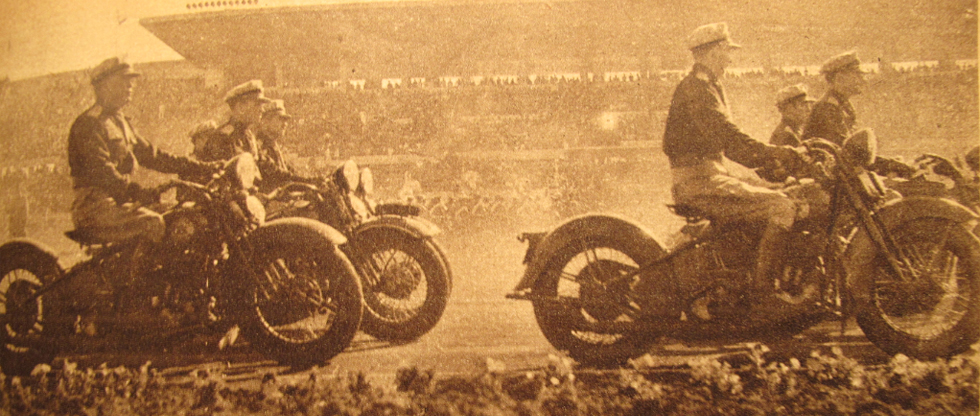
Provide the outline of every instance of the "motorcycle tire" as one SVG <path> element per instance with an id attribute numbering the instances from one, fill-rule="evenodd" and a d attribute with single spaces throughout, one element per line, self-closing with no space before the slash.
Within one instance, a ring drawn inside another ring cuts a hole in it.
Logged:
<path id="1" fill-rule="evenodd" d="M 612 324 L 621 321 L 623 305 L 616 303 L 600 304 L 604 294 L 591 295 L 587 285 L 577 284 L 582 279 L 594 278 L 605 285 L 611 276 L 592 274 L 612 271 L 614 275 L 621 275 L 635 270 L 646 256 L 635 242 L 613 235 L 598 234 L 579 237 L 558 250 L 548 261 L 547 266 L 536 281 L 533 291 L 532 303 L 536 319 L 546 339 L 558 350 L 565 351 L 579 363 L 597 367 L 622 366 L 629 360 L 646 354 L 658 337 L 627 326 L 617 329 L 594 332 L 588 330 L 591 324 L 599 323 Z M 577 294 L 578 298 L 566 295 L 562 292 Z M 592 297 L 590 301 L 583 301 L 582 297 Z M 580 267 L 577 273 L 568 272 Z"/>
<path id="2" fill-rule="evenodd" d="M 54 256 L 30 244 L 22 243 L 11 243 L 0 248 L 0 295 L 3 299 L 0 314 L 0 342 L 3 346 L 0 350 L 0 368 L 7 376 L 21 376 L 29 374 L 38 364 L 49 363 L 53 360 L 57 352 L 55 338 L 69 333 L 73 328 L 68 319 L 58 319 L 57 314 L 59 307 L 58 302 L 45 302 L 54 299 L 53 295 L 46 295 L 31 299 L 38 290 L 61 276 L 63 272 Z"/>
<path id="3" fill-rule="evenodd" d="M 284 364 L 296 367 L 306 367 L 325 363 L 349 346 L 360 325 L 363 311 L 361 289 L 355 269 L 343 253 L 313 227 L 303 225 L 301 219 L 288 219 L 259 228 L 248 237 L 252 255 L 244 263 L 257 273 L 244 273 L 234 277 L 248 281 L 245 285 L 238 284 L 240 293 L 232 297 L 240 304 L 235 312 L 241 325 L 242 333 L 252 343 L 256 350 Z"/>
<path id="4" fill-rule="evenodd" d="M 907 270 L 902 271 L 907 281 L 897 281 L 889 270 L 884 256 L 879 253 L 873 261 L 861 266 L 857 276 L 869 277 L 868 296 L 857 300 L 857 321 L 869 340 L 888 354 L 901 353 L 917 359 L 928 360 L 951 356 L 965 351 L 980 339 L 980 240 L 962 225 L 944 218 L 923 217 L 911 220 L 889 231 L 900 253 L 917 272 L 915 276 Z M 945 276 L 937 276 L 937 272 L 943 272 Z"/>
<path id="5" fill-rule="evenodd" d="M 362 279 L 365 302 L 365 311 L 361 329 L 366 333 L 380 340 L 402 343 L 418 339 L 432 329 L 442 317 L 452 290 L 452 274 L 444 255 L 435 242 L 430 239 L 416 237 L 396 228 L 377 227 L 367 229 L 357 234 L 352 258 L 356 258 Z"/>

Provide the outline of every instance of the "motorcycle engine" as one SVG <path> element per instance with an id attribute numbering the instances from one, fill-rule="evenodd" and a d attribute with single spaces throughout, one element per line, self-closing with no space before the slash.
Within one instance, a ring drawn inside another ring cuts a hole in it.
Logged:
<path id="1" fill-rule="evenodd" d="M 184 212 L 177 213 L 165 219 L 167 228 L 166 241 L 171 244 L 174 248 L 186 248 L 190 246 L 196 236 L 206 229 L 208 223 L 207 218 L 198 212 Z"/>
<path id="2" fill-rule="evenodd" d="M 739 229 L 732 229 L 720 236 L 680 247 L 674 256 L 672 267 L 676 274 L 678 286 L 681 293 L 697 294 L 720 284 L 733 292 L 739 292 L 742 285 L 748 282 L 748 271 L 752 270 L 755 260 L 755 248 L 758 239 L 749 232 Z M 698 237 L 702 237 L 708 230 L 698 229 Z"/>

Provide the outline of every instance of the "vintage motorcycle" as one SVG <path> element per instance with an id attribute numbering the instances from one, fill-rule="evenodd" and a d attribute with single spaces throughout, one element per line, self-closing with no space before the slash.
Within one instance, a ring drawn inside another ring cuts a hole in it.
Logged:
<path id="1" fill-rule="evenodd" d="M 531 300 L 539 327 L 553 346 L 581 362 L 596 365 L 618 365 L 648 352 L 653 345 L 668 338 L 694 344 L 753 340 L 764 341 L 791 336 L 831 316 L 843 320 L 854 315 L 869 340 L 889 354 L 901 353 L 924 360 L 963 352 L 980 339 L 980 242 L 970 231 L 978 216 L 953 200 L 923 197 L 901 198 L 883 186 L 879 177 L 866 169 L 875 158 L 876 144 L 872 134 L 852 137 L 841 147 L 820 140 L 807 143 L 809 173 L 797 185 L 786 188 L 785 193 L 808 201 L 809 215 L 795 224 L 791 249 L 764 302 L 749 302 L 748 295 L 762 225 L 717 222 L 692 207 L 674 206 L 673 211 L 687 220 L 673 247 L 664 247 L 640 225 L 624 219 L 603 215 L 577 217 L 546 233 L 524 233 L 519 238 L 529 243 L 524 276 L 508 298 Z"/>
<path id="2" fill-rule="evenodd" d="M 348 239 L 340 248 L 351 260 L 361 279 L 366 309 L 361 327 L 364 332 L 381 340 L 396 342 L 405 342 L 417 339 L 433 328 L 442 316 L 452 289 L 452 273 L 444 252 L 433 238 L 442 231 L 434 224 L 419 216 L 421 210 L 418 206 L 396 203 L 377 204 L 372 198 L 374 183 L 373 175 L 369 168 L 360 169 L 354 161 L 347 161 L 337 168 L 332 175 L 317 185 L 302 183 L 290 183 L 270 193 L 266 204 L 270 218 L 305 217 L 319 220 L 338 230 Z"/>
<path id="3" fill-rule="evenodd" d="M 889 187 L 898 191 L 904 196 L 929 196 L 953 199 L 976 213 L 980 213 L 980 194 L 975 172 L 971 175 L 969 166 L 957 168 L 955 164 L 947 159 L 934 154 L 925 154 L 916 159 L 918 172 L 907 180 L 897 179 L 885 182 Z M 967 155 L 968 162 L 971 155 Z M 945 178 L 940 181 L 936 178 Z M 975 233 L 980 229 L 974 229 Z"/>
<path id="4" fill-rule="evenodd" d="M 109 244 L 96 238 L 85 228 L 66 232 L 67 237 L 81 244 L 89 258 L 64 271 L 53 252 L 36 242 L 16 239 L 0 247 L 0 365 L 6 374 L 29 373 L 37 364 L 51 361 L 57 353 L 152 347 L 162 348 L 193 337 L 240 333 L 256 351 L 284 364 L 306 366 L 325 362 L 347 348 L 358 329 L 363 309 L 359 280 L 351 263 L 337 247 L 345 243 L 345 237 L 325 224 L 299 217 L 266 222 L 264 208 L 252 192 L 258 169 L 249 153 L 232 159 L 205 185 L 175 179 L 156 189 L 159 193 L 177 187 L 178 204 L 164 212 L 167 233 L 161 243 L 130 241 Z"/>

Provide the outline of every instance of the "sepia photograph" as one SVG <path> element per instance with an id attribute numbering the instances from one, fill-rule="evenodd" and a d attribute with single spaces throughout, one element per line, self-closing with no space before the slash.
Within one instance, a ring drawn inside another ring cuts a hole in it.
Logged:
<path id="1" fill-rule="evenodd" d="M 976 0 L 683 1 L 679 0 L 31 0 L 0 3 L 0 415 L 520 415 L 980 415 L 980 98 Z"/>

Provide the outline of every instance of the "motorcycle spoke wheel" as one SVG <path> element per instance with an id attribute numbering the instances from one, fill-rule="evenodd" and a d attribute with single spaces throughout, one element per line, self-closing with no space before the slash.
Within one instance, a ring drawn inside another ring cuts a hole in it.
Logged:
<path id="1" fill-rule="evenodd" d="M 920 340 L 930 340 L 938 337 L 955 327 L 968 312 L 971 302 L 977 302 L 977 296 L 970 284 L 970 270 L 965 267 L 955 247 L 950 244 L 950 236 L 957 224 L 931 224 L 917 222 L 899 232 L 894 233 L 900 261 L 905 260 L 901 278 L 896 278 L 883 263 L 876 274 L 874 301 L 888 324 L 896 330 Z"/>
<path id="2" fill-rule="evenodd" d="M 9 243 L 0 250 L 0 368 L 6 375 L 25 375 L 30 373 L 37 364 L 51 362 L 59 348 L 58 338 L 72 333 L 74 320 L 62 315 L 64 308 L 53 291 L 38 297 L 37 292 L 45 285 L 57 279 L 63 273 L 53 256 L 32 246 Z"/>
<path id="3" fill-rule="evenodd" d="M 367 266 L 373 275 L 372 290 L 365 291 L 365 300 L 370 308 L 393 321 L 402 321 L 410 319 L 418 314 L 418 310 L 423 306 L 428 294 L 428 280 L 423 268 L 415 258 L 403 251 L 395 249 L 389 249 L 371 253 Z"/>
<path id="4" fill-rule="evenodd" d="M 288 342 L 303 343 L 318 339 L 327 333 L 335 320 L 338 307 L 331 299 L 328 285 L 318 280 L 318 265 L 310 260 L 297 257 L 288 259 L 280 258 L 267 260 L 262 271 L 262 283 L 256 290 L 255 306 L 262 322 L 269 332 Z"/>
<path id="5" fill-rule="evenodd" d="M 559 251 L 552 259 L 549 266 L 537 281 L 532 302 L 539 325 L 546 337 L 557 349 L 566 351 L 578 361 L 595 365 L 618 365 L 644 352 L 651 341 L 636 329 L 638 306 L 630 300 L 632 284 L 636 277 L 642 255 L 627 241 L 619 241 L 616 237 L 583 238 Z"/>
<path id="6" fill-rule="evenodd" d="M 367 334 L 384 341 L 404 342 L 417 339 L 432 329 L 440 319 L 447 305 L 452 287 L 452 275 L 445 257 L 435 241 L 427 238 L 420 238 L 397 228 L 381 226 L 368 228 L 357 232 L 350 247 L 352 258 L 358 259 L 364 291 L 365 312 L 361 328 Z"/>
<path id="7" fill-rule="evenodd" d="M 0 279 L 0 321 L 3 325 L 3 336 L 6 348 L 19 352 L 26 351 L 25 347 L 19 346 L 20 342 L 40 334 L 43 330 L 42 316 L 44 316 L 43 298 L 32 298 L 42 285 L 40 278 L 28 270 L 16 269 L 9 272 Z"/>

